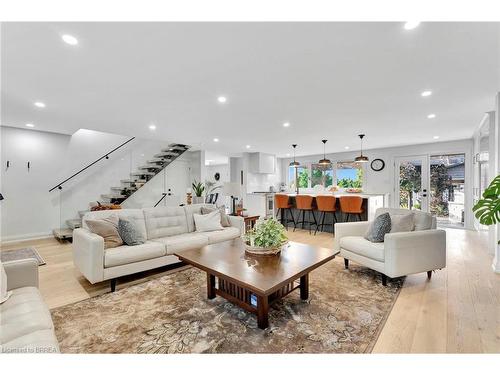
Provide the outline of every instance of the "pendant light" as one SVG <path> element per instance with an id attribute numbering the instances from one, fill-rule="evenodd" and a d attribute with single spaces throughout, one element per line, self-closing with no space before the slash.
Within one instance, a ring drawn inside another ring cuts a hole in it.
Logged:
<path id="1" fill-rule="evenodd" d="M 364 163 L 369 161 L 369 159 L 368 157 L 363 155 L 362 150 L 364 134 L 359 134 L 361 135 L 358 135 L 360 139 L 361 145 L 361 152 L 359 157 L 358 155 L 355 159 L 356 162 L 359 162 Z"/>
<path id="2" fill-rule="evenodd" d="M 325 149 L 326 144 L 327 140 L 322 140 L 323 144 L 324 152 L 323 159 L 320 159 L 318 163 L 321 165 L 326 166 L 331 165 L 331 161 L 330 160 L 326 158 Z"/>
<path id="3" fill-rule="evenodd" d="M 297 144 L 293 144 L 292 146 L 293 148 L 293 160 L 294 161 L 290 162 L 289 166 L 292 167 L 296 167 L 300 166 L 300 163 L 296 161 L 295 156 L 296 158 L 295 151 L 295 150 L 297 146 Z"/>

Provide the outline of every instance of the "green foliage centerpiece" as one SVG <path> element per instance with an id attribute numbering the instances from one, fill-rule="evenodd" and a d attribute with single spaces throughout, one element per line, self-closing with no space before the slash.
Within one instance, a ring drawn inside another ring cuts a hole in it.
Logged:
<path id="1" fill-rule="evenodd" d="M 288 239 L 285 233 L 286 232 L 284 227 L 280 222 L 273 218 L 271 218 L 266 220 L 258 221 L 253 229 L 247 232 L 243 237 L 247 253 L 255 255 L 273 255 L 278 254 L 287 243 Z"/>

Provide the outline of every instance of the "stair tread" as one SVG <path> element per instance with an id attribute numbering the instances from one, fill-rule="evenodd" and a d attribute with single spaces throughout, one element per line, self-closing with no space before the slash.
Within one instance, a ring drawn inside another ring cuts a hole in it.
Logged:
<path id="1" fill-rule="evenodd" d="M 80 228 L 82 225 L 82 220 L 80 219 L 68 219 L 67 221 L 66 219 L 66 224 L 72 229 Z"/>
<path id="2" fill-rule="evenodd" d="M 131 177 L 132 176 L 149 175 L 154 176 L 155 174 L 156 173 L 144 171 L 140 172 L 142 171 L 138 171 L 136 172 L 131 173 Z"/>
<path id="3" fill-rule="evenodd" d="M 67 228 L 57 228 L 52 231 L 55 238 L 60 239 L 68 239 L 73 237 L 73 229 Z"/>
<path id="4" fill-rule="evenodd" d="M 100 196 L 106 199 L 113 199 L 124 198 L 128 197 L 126 195 L 118 194 L 103 194 Z"/>

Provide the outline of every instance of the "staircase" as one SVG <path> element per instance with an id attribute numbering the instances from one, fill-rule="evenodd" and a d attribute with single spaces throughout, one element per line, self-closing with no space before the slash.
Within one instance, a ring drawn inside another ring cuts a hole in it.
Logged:
<path id="1" fill-rule="evenodd" d="M 99 203 L 116 204 L 121 204 L 154 177 L 190 148 L 190 146 L 181 144 L 173 143 L 164 148 L 151 159 L 147 161 L 144 165 L 139 166 L 136 171 L 131 173 L 129 178 L 120 180 L 121 186 L 111 187 L 109 193 L 103 195 L 97 200 Z M 54 229 L 53 232 L 54 237 L 59 240 L 71 240 L 73 230 L 82 226 L 82 218 L 89 210 L 78 211 L 79 218 L 66 220 L 67 228 Z"/>

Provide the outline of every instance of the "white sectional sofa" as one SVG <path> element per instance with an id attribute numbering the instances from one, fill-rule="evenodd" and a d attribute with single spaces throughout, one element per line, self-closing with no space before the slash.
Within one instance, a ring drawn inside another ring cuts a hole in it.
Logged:
<path id="1" fill-rule="evenodd" d="M 11 296 L 0 305 L 0 353 L 56 353 L 60 351 L 55 334 L 50 312 L 47 306 L 44 302 L 38 289 L 38 261 L 34 259 L 25 259 L 3 263 L 7 279 L 7 290 L 12 292 Z"/>
<path id="2" fill-rule="evenodd" d="M 441 269 L 446 267 L 446 231 L 436 229 L 436 218 L 428 213 L 417 211 L 413 211 L 415 230 L 408 232 L 399 232 L 385 234 L 384 242 L 374 243 L 363 238 L 371 222 L 366 221 L 343 223 L 335 223 L 334 249 L 338 250 L 345 261 L 345 266 L 347 269 L 350 260 L 382 273 L 382 284 L 386 285 L 387 277 L 393 278 L 417 273 L 426 272 L 430 279 L 433 270 Z M 402 209 L 384 208 L 378 208 L 374 217 L 387 212 L 391 215 L 407 215 L 410 211 Z"/>
<path id="3" fill-rule="evenodd" d="M 74 263 L 83 275 L 92 283 L 111 280 L 111 288 L 114 292 L 117 277 L 127 275 L 179 262 L 178 258 L 172 254 L 180 251 L 202 247 L 206 245 L 233 239 L 242 235 L 244 230 L 244 221 L 243 217 L 229 216 L 231 227 L 226 227 L 222 230 L 210 232 L 195 232 L 193 213 L 201 214 L 201 207 L 216 207 L 209 204 L 196 204 L 179 207 L 162 207 L 138 209 L 127 209 L 108 211 L 98 211 L 87 213 L 83 218 L 82 228 L 75 230 L 73 236 L 73 253 Z M 89 231 L 85 220 L 97 219 L 107 217 L 114 213 L 120 217 L 135 222 L 147 240 L 145 244 L 134 246 L 122 246 L 105 250 L 103 238 Z"/>

